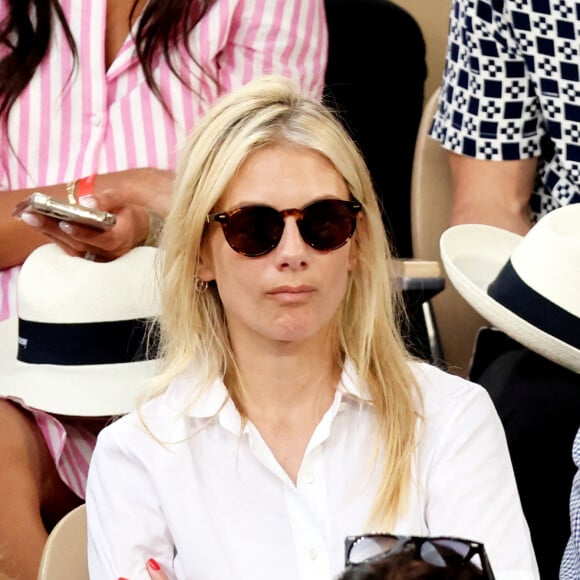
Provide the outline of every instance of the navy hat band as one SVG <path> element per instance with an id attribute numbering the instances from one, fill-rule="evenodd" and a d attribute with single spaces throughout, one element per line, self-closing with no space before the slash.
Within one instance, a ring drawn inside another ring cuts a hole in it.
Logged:
<path id="1" fill-rule="evenodd" d="M 144 319 L 87 323 L 42 323 L 19 319 L 18 348 L 17 359 L 22 362 L 37 364 L 47 364 L 71 366 L 127 363 L 155 359 L 158 355 L 157 343 L 146 345 L 149 331 L 154 340 L 157 336 L 156 329 L 151 329 L 152 319 Z"/>
<path id="2" fill-rule="evenodd" d="M 518 316 L 539 329 L 564 342 L 580 350 L 580 319 L 549 300 L 530 287 L 521 279 L 509 259 L 496 278 L 489 286 L 487 292 L 489 296 Z"/>

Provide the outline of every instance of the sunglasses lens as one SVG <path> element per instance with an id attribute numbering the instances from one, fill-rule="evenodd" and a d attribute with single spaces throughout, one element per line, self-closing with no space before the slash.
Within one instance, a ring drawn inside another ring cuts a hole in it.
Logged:
<path id="1" fill-rule="evenodd" d="M 224 235 L 229 245 L 236 251 L 247 256 L 256 257 L 268 253 L 279 243 L 284 229 L 284 221 L 281 215 L 275 209 L 265 206 L 250 206 L 240 208 L 232 212 L 227 222 L 223 224 Z"/>
<path id="2" fill-rule="evenodd" d="M 351 564 L 358 564 L 370 559 L 389 552 L 398 545 L 399 541 L 397 537 L 385 535 L 383 536 L 366 536 L 362 537 L 353 544 L 349 553 L 348 558 Z"/>
<path id="3" fill-rule="evenodd" d="M 357 210 L 353 209 L 353 205 L 349 202 L 340 200 L 322 200 L 305 207 L 303 211 L 303 217 L 299 224 L 301 235 L 310 246 L 318 250 L 334 250 L 345 244 L 355 231 Z"/>
<path id="4" fill-rule="evenodd" d="M 450 552 L 458 555 L 464 560 L 471 552 L 471 546 L 468 542 L 450 538 L 441 538 L 433 541 L 433 545 L 437 547 L 440 554 L 443 555 Z M 478 552 L 474 551 L 469 561 L 473 565 L 480 570 L 484 568 Z"/>
<path id="5" fill-rule="evenodd" d="M 420 556 L 422 561 L 429 563 L 437 567 L 445 567 L 447 563 L 434 543 L 429 541 L 425 541 L 420 548 Z"/>

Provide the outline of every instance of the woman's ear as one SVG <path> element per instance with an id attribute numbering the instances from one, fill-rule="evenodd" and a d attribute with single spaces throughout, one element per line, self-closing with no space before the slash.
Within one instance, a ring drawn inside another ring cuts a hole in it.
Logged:
<path id="1" fill-rule="evenodd" d="M 213 262 L 211 258 L 211 253 L 206 243 L 201 249 L 198 261 L 196 276 L 198 279 L 206 282 L 210 282 L 216 279 L 213 270 Z"/>

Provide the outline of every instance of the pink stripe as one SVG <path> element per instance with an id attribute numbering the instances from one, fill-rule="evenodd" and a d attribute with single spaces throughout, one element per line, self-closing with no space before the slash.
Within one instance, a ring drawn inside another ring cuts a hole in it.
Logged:
<path id="1" fill-rule="evenodd" d="M 309 63 L 307 59 L 309 55 L 310 43 L 307 41 L 313 37 L 313 26 L 316 15 L 314 11 L 314 3 L 306 3 L 306 5 L 309 9 L 306 18 L 306 30 L 302 30 L 300 36 L 302 43 L 302 45 L 297 58 L 296 65 L 298 71 L 303 71 L 304 74 L 309 69 Z M 291 45 L 298 41 L 298 37 L 294 36 L 291 36 Z"/>
<path id="2" fill-rule="evenodd" d="M 170 122 L 166 122 L 164 129 L 165 129 L 166 141 L 165 145 L 168 153 L 168 160 L 169 168 L 174 169 L 176 166 L 176 139 L 175 128 Z M 160 73 L 160 88 L 163 95 L 172 95 L 171 86 L 173 81 L 175 80 L 168 66 L 162 66 Z M 175 116 L 175 111 L 172 110 L 171 102 L 169 101 L 170 109 Z"/>
<path id="3" fill-rule="evenodd" d="M 0 288 L 2 295 L 2 300 L 0 304 L 0 321 L 9 318 L 10 314 L 10 305 L 9 294 L 11 278 L 13 277 L 13 269 L 6 269 L 4 270 L 0 270 Z"/>
<path id="4" fill-rule="evenodd" d="M 199 47 L 200 61 L 203 67 L 207 67 L 211 69 L 211 57 L 212 39 L 210 38 L 209 27 L 212 18 L 206 18 L 198 23 Z M 199 96 L 195 96 L 197 102 L 196 112 L 199 117 L 205 103 L 210 103 L 212 100 L 212 90 L 209 85 L 211 81 L 202 78 L 199 89 Z M 218 46 L 222 46 L 224 34 L 224 24 L 228 20 L 223 20 L 220 11 L 219 34 Z M 218 82 L 222 82 L 218 74 Z M 191 126 L 193 129 L 193 119 Z M 195 80 L 192 77 L 191 81 Z"/>
<path id="5" fill-rule="evenodd" d="M 136 118 L 136 112 L 131 109 L 131 96 L 138 83 L 138 69 L 134 67 L 128 72 L 127 96 L 123 104 L 124 112 L 121 116 L 121 120 L 124 133 L 123 134 L 125 141 L 127 166 L 133 168 L 137 166 L 137 156 L 136 151 L 134 127 L 142 124 L 144 120 Z"/>
<path id="6" fill-rule="evenodd" d="M 152 105 L 150 92 L 144 90 L 143 85 L 140 91 L 141 97 L 144 128 L 146 137 L 145 141 L 147 160 L 146 165 L 152 167 L 158 167 L 159 161 L 157 153 L 156 142 L 155 122 L 152 111 Z"/>
<path id="7" fill-rule="evenodd" d="M 62 73 L 62 83 L 65 83 L 66 90 L 62 95 L 60 100 L 61 114 L 61 134 L 59 158 L 61 162 L 59 165 L 59 181 L 64 181 L 74 176 L 67 174 L 68 162 L 71 158 L 72 122 L 71 95 L 74 79 L 74 75 L 79 71 L 73 71 L 74 60 L 70 49 L 64 49 L 61 51 L 60 66 Z M 61 33 L 61 42 L 65 42 Z"/>
<path id="8" fill-rule="evenodd" d="M 48 135 L 50 135 L 50 127 L 52 111 L 51 70 L 49 66 L 40 68 L 40 112 L 39 127 L 41 139 L 41 143 L 45 143 Z M 50 155 L 48 151 L 38 150 L 38 163 L 37 176 L 38 185 L 43 185 L 47 183 L 48 164 L 50 163 Z"/>
<path id="9" fill-rule="evenodd" d="M 40 429 L 49 451 L 55 462 L 56 462 L 61 452 L 64 442 L 64 437 L 66 434 L 62 425 L 55 419 L 43 411 L 39 411 L 34 409 L 30 409 Z"/>
<path id="10" fill-rule="evenodd" d="M 300 19 L 300 8 L 301 2 L 295 2 L 292 17 L 290 21 L 290 27 L 289 36 L 286 43 L 286 46 L 281 56 L 282 63 L 288 63 L 292 55 L 292 53 L 295 48 L 295 42 L 298 37 L 297 31 L 299 27 Z"/>
<path id="11" fill-rule="evenodd" d="M 242 17 L 241 13 L 246 9 L 243 2 L 238 6 L 236 11 L 230 15 L 230 7 L 228 2 L 221 2 L 219 8 L 220 37 L 222 32 L 226 32 L 229 27 L 228 37 L 221 40 L 219 46 L 224 48 L 222 57 L 224 66 L 220 70 L 220 92 L 229 92 L 233 87 L 232 72 L 239 70 L 239 66 L 236 60 L 236 53 L 233 40 L 237 36 L 240 27 L 239 24 Z"/>
<path id="12" fill-rule="evenodd" d="M 326 17 L 324 4 L 321 4 L 320 11 L 318 14 L 318 22 L 317 37 L 318 41 L 316 51 L 312 59 L 313 65 L 312 70 L 313 88 L 318 86 L 317 96 L 321 98 L 324 85 L 324 79 L 326 71 L 326 57 L 328 49 L 328 33 L 326 23 Z"/>
<path id="13" fill-rule="evenodd" d="M 278 2 L 275 8 L 275 12 L 273 16 L 273 24 L 267 36 L 264 54 L 264 68 L 265 72 L 273 72 L 274 68 L 273 66 L 274 48 L 276 45 L 276 41 L 280 33 L 280 25 L 282 21 L 284 6 L 284 2 Z"/>
<path id="14" fill-rule="evenodd" d="M 199 100 L 200 97 L 195 94 L 190 87 L 180 82 L 181 88 L 181 96 L 183 116 L 182 120 L 185 131 L 188 135 L 194 123 L 194 109 L 195 101 Z M 193 81 L 192 74 L 188 75 L 188 73 L 194 65 L 191 61 L 184 48 L 181 52 L 181 61 L 180 72 L 188 81 L 188 85 Z"/>
<path id="15" fill-rule="evenodd" d="M 118 154 L 117 141 L 114 135 L 114 127 L 110 122 L 111 119 L 109 117 L 105 137 L 105 149 L 106 169 L 107 173 L 116 170 L 118 166 L 117 162 Z M 110 81 L 107 94 L 107 108 L 110 112 L 111 105 L 116 101 L 116 90 L 118 86 L 118 78 L 113 82 Z"/>
<path id="16" fill-rule="evenodd" d="M 90 137 L 91 129 L 90 116 L 92 109 L 93 74 L 102 75 L 102 72 L 92 71 L 91 48 L 93 42 L 97 42 L 102 43 L 102 39 L 98 38 L 93 41 L 91 34 L 93 28 L 91 24 L 92 17 L 91 8 L 91 3 L 85 3 L 82 8 L 82 17 L 80 38 L 77 38 L 78 43 L 79 56 L 81 63 L 80 67 L 81 83 L 81 119 L 82 135 L 80 145 L 81 150 L 85 150 Z M 82 176 L 83 170 L 83 156 L 79 154 L 74 169 L 74 175 L 77 177 Z M 101 61 L 101 66 L 104 66 L 104 61 Z"/>
<path id="17" fill-rule="evenodd" d="M 243 46 L 253 46 L 255 43 L 258 30 L 258 23 L 262 23 L 264 12 L 264 0 L 257 0 L 254 13 L 252 15 L 251 20 L 247 17 L 252 23 L 249 27 L 246 35 L 243 41 Z M 245 58 L 244 63 L 242 77 L 242 83 L 246 83 L 254 77 L 254 60 L 250 58 Z"/>
<path id="18" fill-rule="evenodd" d="M 16 162 L 17 163 L 18 187 L 26 187 L 28 184 L 28 180 L 27 167 L 34 176 L 36 168 L 29 167 L 29 147 L 28 149 L 29 140 L 33 138 L 33 133 L 31 132 L 30 117 L 30 90 L 26 89 L 22 94 L 20 98 L 20 124 L 18 136 L 18 141 L 15 147 L 18 152 L 19 158 Z"/>
<path id="19" fill-rule="evenodd" d="M 84 498 L 86 485 L 86 479 L 88 472 L 88 465 L 84 456 L 75 449 L 73 437 L 67 437 L 67 444 L 63 450 L 61 457 L 63 474 L 65 471 L 68 477 L 66 481 L 74 492 Z"/>

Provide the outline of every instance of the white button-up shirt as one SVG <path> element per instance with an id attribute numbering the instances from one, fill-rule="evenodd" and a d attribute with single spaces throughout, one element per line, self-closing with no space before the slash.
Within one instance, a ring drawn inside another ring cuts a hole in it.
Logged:
<path id="1" fill-rule="evenodd" d="M 376 428 L 373 406 L 360 401 L 365 394 L 347 363 L 332 404 L 316 428 L 309 442 L 294 486 L 251 421 L 244 426 L 222 382 L 212 384 L 202 398 L 192 402 L 191 395 L 197 389 L 195 372 L 189 370 L 173 382 L 165 394 L 145 404 L 141 412 L 150 432 L 144 429 L 136 412 L 122 418 L 101 432 L 90 468 L 87 495 L 90 577 L 94 580 L 115 580 L 119 577 L 149 580 L 144 563 L 153 556 L 172 578 L 192 580 L 331 580 L 344 568 L 344 537 L 370 530 L 367 522 L 379 483 L 382 464 L 372 465 Z M 484 542 L 498 580 L 528 580 L 539 578 L 527 526 L 522 512 L 501 424 L 485 389 L 423 363 L 414 365 L 424 399 L 423 418 L 406 509 L 389 532 L 403 534 L 456 536 Z"/>

